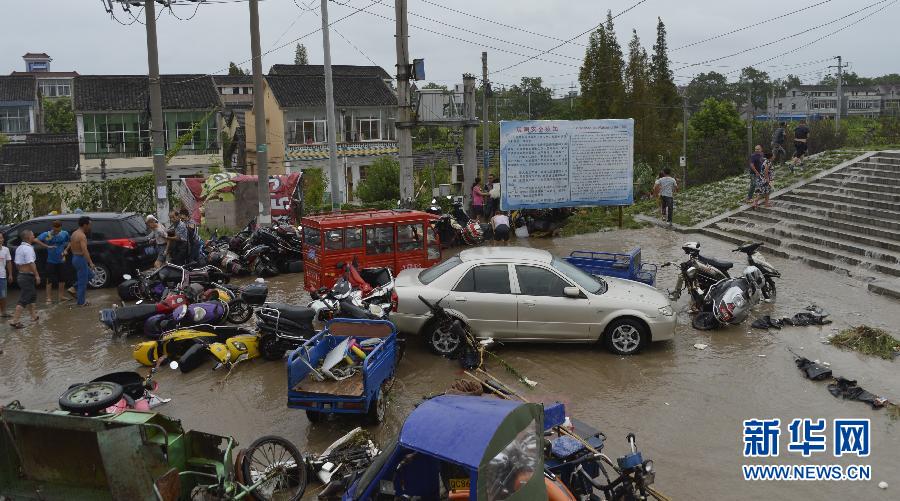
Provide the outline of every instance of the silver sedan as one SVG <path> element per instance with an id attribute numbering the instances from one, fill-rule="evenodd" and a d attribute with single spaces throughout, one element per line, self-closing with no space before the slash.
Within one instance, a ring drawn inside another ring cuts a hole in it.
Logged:
<path id="1" fill-rule="evenodd" d="M 478 338 L 490 338 L 505 342 L 551 341 L 558 342 L 601 342 L 613 353 L 625 355 L 636 353 L 652 341 L 673 340 L 676 320 L 669 299 L 657 289 L 641 283 L 614 278 L 596 278 L 543 250 L 515 247 L 483 247 L 466 250 L 428 269 L 406 269 L 395 279 L 399 305 L 391 317 L 400 332 L 421 334 L 434 353 L 449 355 L 457 351 L 462 340 L 440 328 L 418 296 L 440 304 L 468 325 Z"/>

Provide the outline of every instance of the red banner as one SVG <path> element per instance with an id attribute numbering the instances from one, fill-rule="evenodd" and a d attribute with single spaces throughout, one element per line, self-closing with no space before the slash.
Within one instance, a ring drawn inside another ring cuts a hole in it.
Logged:
<path id="1" fill-rule="evenodd" d="M 199 208 L 207 199 L 221 199 L 233 192 L 237 183 L 252 182 L 257 182 L 257 175 L 215 174 L 206 179 L 198 178 L 183 178 L 184 183 L 197 202 L 194 207 L 193 217 L 198 223 L 200 219 Z M 271 214 L 273 218 L 286 217 L 293 219 L 291 208 L 291 197 L 301 177 L 301 173 L 291 173 L 293 174 L 269 176 L 269 185 Z"/>

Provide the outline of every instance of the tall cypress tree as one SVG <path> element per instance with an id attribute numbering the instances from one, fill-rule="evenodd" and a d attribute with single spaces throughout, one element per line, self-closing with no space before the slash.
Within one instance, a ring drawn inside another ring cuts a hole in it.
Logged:
<path id="1" fill-rule="evenodd" d="M 615 33 L 611 11 L 608 10 L 605 29 L 607 44 L 606 50 L 607 70 L 604 75 L 607 79 L 607 97 L 609 101 L 610 110 L 610 114 L 609 118 L 625 118 L 624 104 L 625 98 L 625 86 L 623 81 L 624 63 L 622 50 L 619 44 Z"/>
<path id="2" fill-rule="evenodd" d="M 585 118 L 618 118 L 624 116 L 625 90 L 623 80 L 623 74 L 624 64 L 621 49 L 616 38 L 611 13 L 607 14 L 606 26 L 601 26 L 591 34 L 583 65 L 579 74 L 579 81 L 581 85 L 582 97 L 581 103 L 582 109 L 581 115 Z"/>
<path id="3" fill-rule="evenodd" d="M 635 152 L 637 157 L 645 161 L 649 161 L 655 149 L 651 146 L 657 141 L 653 134 L 656 128 L 655 104 L 652 100 L 651 86 L 648 63 L 648 57 L 645 49 L 641 45 L 637 32 L 634 30 L 629 46 L 628 60 L 624 75 L 624 80 L 626 95 L 624 110 L 624 114 L 635 119 Z"/>
<path id="4" fill-rule="evenodd" d="M 655 155 L 662 155 L 666 153 L 675 153 L 671 151 L 677 143 L 673 138 L 681 118 L 680 99 L 674 80 L 672 71 L 669 65 L 666 28 L 662 20 L 658 18 L 656 42 L 653 46 L 653 52 L 649 68 L 651 93 L 656 106 L 656 113 L 652 116 L 656 122 L 654 129 L 659 132 L 655 141 Z"/>

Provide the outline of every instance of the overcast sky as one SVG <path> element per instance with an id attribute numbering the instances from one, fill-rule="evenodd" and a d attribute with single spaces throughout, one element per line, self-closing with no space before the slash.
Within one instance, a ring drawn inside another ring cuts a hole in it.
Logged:
<path id="1" fill-rule="evenodd" d="M 458 82 L 465 71 L 481 75 L 481 51 L 488 50 L 492 81 L 502 84 L 516 83 L 522 76 L 540 76 L 560 94 L 575 84 L 587 34 L 544 55 L 539 54 L 597 25 L 610 9 L 614 15 L 638 3 L 635 8 L 615 19 L 616 31 L 625 51 L 634 28 L 649 52 L 654 41 L 657 15 L 667 24 L 671 63 L 680 85 L 688 82 L 695 73 L 715 70 L 735 78 L 741 67 L 755 64 L 775 78 L 794 72 L 807 82 L 816 82 L 833 62 L 825 59 L 841 54 L 861 76 L 900 72 L 898 21 L 900 17 L 900 0 L 758 0 L 752 1 L 718 0 L 408 0 L 411 57 L 426 59 L 427 80 L 448 84 Z M 146 74 L 145 28 L 117 5 L 114 15 L 124 26 L 109 16 L 102 7 L 103 0 L 5 0 L 3 4 L 1 73 L 24 70 L 23 53 L 44 51 L 53 57 L 52 70 L 75 70 L 82 74 Z M 230 61 L 241 62 L 250 59 L 249 10 L 246 0 L 209 0 L 188 20 L 198 5 L 188 0 L 177 0 L 173 14 L 157 4 L 161 72 L 166 73 L 224 73 Z M 393 0 L 336 0 L 328 3 L 331 22 L 352 14 L 331 27 L 333 64 L 371 64 L 369 58 L 393 74 L 395 61 Z M 319 0 L 266 0 L 260 2 L 263 52 L 288 44 L 263 56 L 264 72 L 275 63 L 293 63 L 295 38 L 307 46 L 311 63 L 322 63 L 322 38 L 320 29 Z M 755 27 L 679 50 L 673 49 L 807 7 L 811 8 Z M 765 44 L 769 45 L 701 65 L 693 65 Z M 496 73 L 532 56 L 539 57 Z M 830 36 L 822 38 L 856 21 L 860 22 Z M 871 8 L 838 20 L 873 3 Z M 830 21 L 828 26 L 797 34 Z M 143 22 L 139 7 L 131 10 Z M 809 44 L 790 54 L 780 55 Z"/>

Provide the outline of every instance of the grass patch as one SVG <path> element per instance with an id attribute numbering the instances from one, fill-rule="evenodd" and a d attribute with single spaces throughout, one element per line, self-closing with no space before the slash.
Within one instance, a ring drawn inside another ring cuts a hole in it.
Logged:
<path id="1" fill-rule="evenodd" d="M 900 352 L 900 340 L 896 339 L 884 330 L 863 325 L 844 330 L 829 339 L 829 343 L 835 346 L 856 351 L 868 355 L 873 355 L 888 360 L 892 360 L 896 353 Z"/>
<path id="2" fill-rule="evenodd" d="M 673 222 L 685 226 L 692 226 L 730 210 L 736 209 L 742 204 L 748 189 L 749 180 L 747 174 L 741 174 L 702 185 L 692 186 L 676 194 Z M 847 149 L 824 152 L 806 161 L 803 168 L 791 173 L 788 165 L 776 166 L 774 191 L 780 190 L 804 179 L 808 179 L 822 172 L 860 155 L 863 151 Z M 576 213 L 571 216 L 561 231 L 562 236 L 569 236 L 618 228 L 618 212 L 616 207 L 590 207 L 577 209 Z M 640 214 L 660 218 L 658 201 L 654 198 L 645 198 L 636 201 L 633 206 L 623 208 L 623 228 L 631 229 L 640 228 L 647 225 L 634 219 L 635 215 Z"/>

